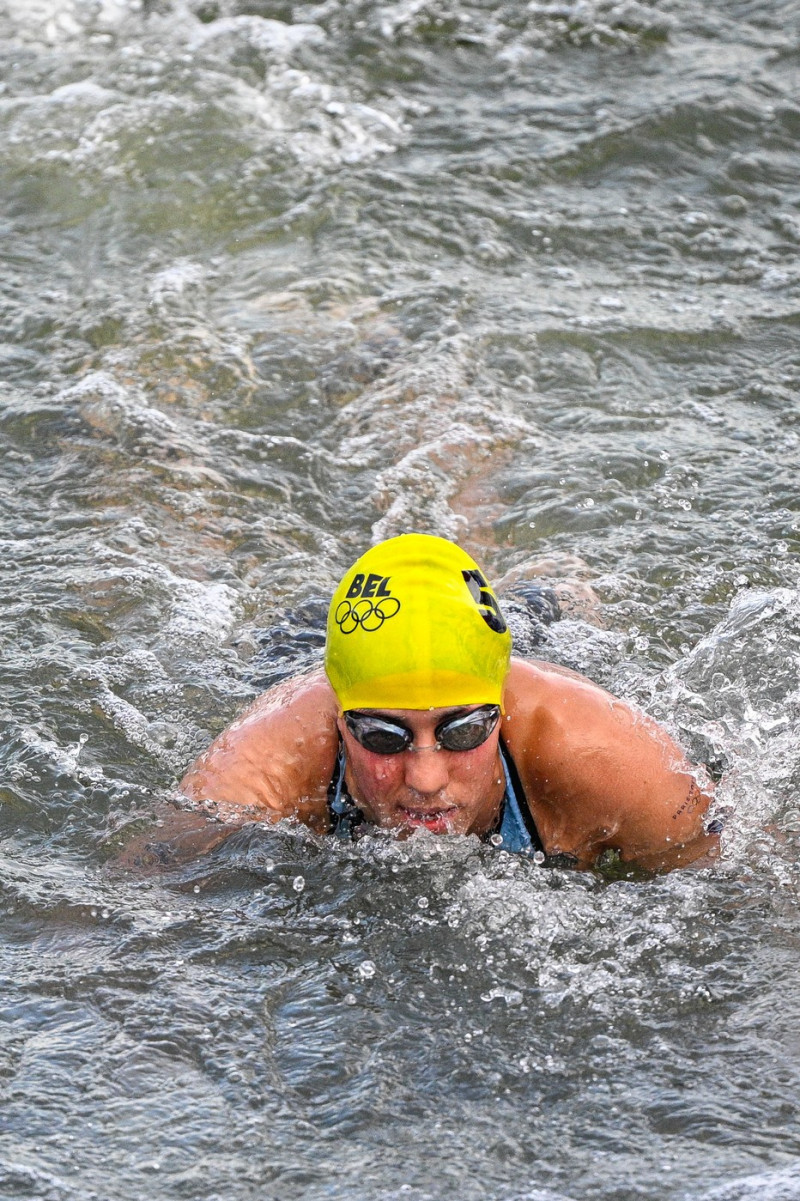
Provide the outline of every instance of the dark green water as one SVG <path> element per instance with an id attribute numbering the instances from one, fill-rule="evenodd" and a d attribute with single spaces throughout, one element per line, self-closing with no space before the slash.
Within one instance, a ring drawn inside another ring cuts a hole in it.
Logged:
<path id="1" fill-rule="evenodd" d="M 2 672 L 0 771 L 0 1196 L 44 1201 L 295 1201 L 565 1201 L 796 1201 L 800 1198 L 799 729 L 800 5 L 794 0 L 532 3 L 422 1 L 300 4 L 250 0 L 8 0 L 0 9 L 0 191 L 5 252 L 0 282 L 0 581 Z M 579 669 L 661 718 L 695 756 L 726 760 L 719 803 L 729 815 L 721 865 L 648 882 L 545 871 L 459 839 L 331 846 L 302 831 L 245 829 L 207 858 L 158 878 L 115 877 L 106 865 L 207 741 L 262 687 L 315 659 L 325 599 L 344 568 L 371 540 L 412 528 L 459 538 L 502 586 L 539 574 L 581 600 L 551 632 L 541 654 Z"/>

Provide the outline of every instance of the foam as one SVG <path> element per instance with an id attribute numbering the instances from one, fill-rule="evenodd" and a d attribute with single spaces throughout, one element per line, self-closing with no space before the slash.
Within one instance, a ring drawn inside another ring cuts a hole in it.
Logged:
<path id="1" fill-rule="evenodd" d="M 800 1160 L 783 1168 L 740 1177 L 725 1184 L 715 1186 L 711 1190 L 694 1195 L 698 1201 L 751 1201 L 754 1197 L 761 1201 L 800 1201 Z"/>
<path id="2" fill-rule="evenodd" d="M 221 18 L 201 27 L 190 34 L 187 43 L 188 48 L 193 51 L 210 44 L 221 38 L 241 39 L 271 57 L 286 59 L 292 56 L 298 48 L 306 44 L 319 45 L 326 41 L 325 31 L 320 26 L 310 23 L 289 24 L 255 15 L 241 15 L 235 17 Z"/>

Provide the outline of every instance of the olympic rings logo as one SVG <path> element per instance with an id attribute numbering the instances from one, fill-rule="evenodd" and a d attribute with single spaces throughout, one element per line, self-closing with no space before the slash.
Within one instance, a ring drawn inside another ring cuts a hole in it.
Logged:
<path id="1" fill-rule="evenodd" d="M 401 607 L 400 602 L 394 597 L 388 596 L 374 602 L 368 599 L 361 599 L 352 604 L 347 599 L 339 603 L 334 615 L 334 619 L 343 634 L 350 634 L 360 626 L 364 632 L 374 632 L 380 629 L 385 621 L 396 615 Z"/>

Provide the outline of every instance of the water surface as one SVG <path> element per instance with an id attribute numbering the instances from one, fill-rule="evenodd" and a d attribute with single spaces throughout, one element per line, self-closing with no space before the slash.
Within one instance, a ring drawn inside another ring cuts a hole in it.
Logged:
<path id="1" fill-rule="evenodd" d="M 258 0 L 8 0 L 0 13 L 0 187 L 6 248 L 0 284 L 0 600 L 3 606 L 0 810 L 3 1129 L 0 1134 L 0 1193 L 45 1200 L 162 1198 L 558 1201 L 796 1201 L 800 1196 L 798 917 L 798 647 L 800 207 L 800 6 L 793 0 L 538 3 L 431 0 L 297 4 Z M 652 880 L 544 870 L 461 839 L 333 846 L 299 829 L 245 829 L 204 859 L 153 878 L 109 874 L 108 861 L 153 815 L 189 761 L 261 688 L 317 660 L 326 598 L 344 568 L 373 540 L 413 528 L 460 539 L 503 588 L 540 576 L 559 588 L 566 612 L 538 653 L 585 672 L 662 720 L 697 759 L 725 764 L 718 806 L 728 814 L 722 864 Z"/>

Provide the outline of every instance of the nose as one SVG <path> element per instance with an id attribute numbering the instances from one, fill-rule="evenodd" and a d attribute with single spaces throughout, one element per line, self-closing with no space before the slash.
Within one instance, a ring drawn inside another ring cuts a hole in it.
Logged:
<path id="1" fill-rule="evenodd" d="M 404 780 L 407 787 L 421 795 L 433 795 L 445 789 L 449 781 L 449 771 L 446 761 L 447 757 L 430 746 L 409 751 L 404 754 Z"/>

